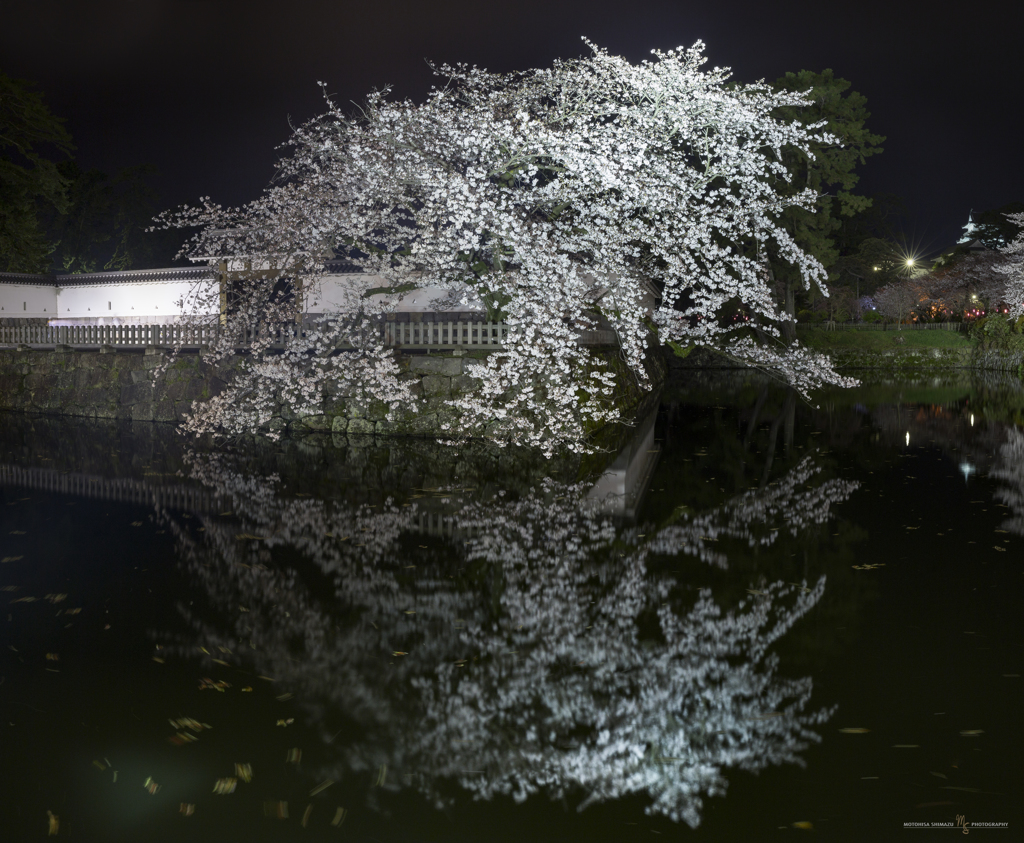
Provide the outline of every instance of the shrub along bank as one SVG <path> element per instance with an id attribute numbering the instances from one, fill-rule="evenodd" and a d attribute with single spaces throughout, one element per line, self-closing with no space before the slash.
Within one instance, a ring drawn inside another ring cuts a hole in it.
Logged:
<path id="1" fill-rule="evenodd" d="M 797 339 L 805 346 L 829 355 L 838 370 L 874 369 L 896 372 L 904 370 L 942 370 L 967 369 L 1009 373 L 1024 377 L 1024 319 L 1013 323 L 1000 316 L 978 321 L 967 334 L 955 331 L 937 330 L 917 330 L 889 331 L 844 329 L 832 331 L 804 325 L 797 325 Z M 723 356 L 704 349 L 696 349 L 684 358 L 670 355 L 667 362 L 672 369 L 710 369 L 737 368 L 737 364 Z"/>
<path id="2" fill-rule="evenodd" d="M 1000 316 L 974 323 L 969 333 L 941 330 L 875 331 L 842 330 L 830 331 L 819 328 L 798 327 L 797 337 L 806 346 L 829 354 L 839 369 L 869 368 L 894 369 L 969 369 L 990 370 L 1024 375 L 1024 337 L 1021 333 L 1021 322 L 1013 323 Z"/>

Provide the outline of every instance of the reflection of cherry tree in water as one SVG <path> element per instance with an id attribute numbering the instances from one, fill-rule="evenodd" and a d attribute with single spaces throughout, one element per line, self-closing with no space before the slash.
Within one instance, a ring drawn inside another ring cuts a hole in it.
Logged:
<path id="1" fill-rule="evenodd" d="M 996 463 L 989 475 L 1006 484 L 997 489 L 994 494 L 994 499 L 1010 508 L 1013 516 L 1002 523 L 1002 528 L 1024 537 L 1024 435 L 1018 427 L 1008 427 L 1006 441 L 999 449 Z"/>
<path id="2" fill-rule="evenodd" d="M 830 505 L 848 497 L 856 485 L 835 480 L 805 489 L 817 471 L 806 461 L 765 493 L 748 493 L 698 517 L 683 515 L 655 535 L 621 528 L 584 501 L 585 488 L 548 482 L 533 495 L 467 503 L 451 517 L 464 545 L 448 545 L 446 559 L 433 562 L 408 553 L 418 538 L 415 506 L 347 507 L 310 499 L 283 499 L 274 494 L 275 479 L 245 477 L 214 457 L 195 458 L 193 474 L 231 500 L 246 529 L 265 540 L 237 539 L 238 527 L 211 519 L 200 535 L 177 529 L 186 564 L 226 622 L 216 627 L 198 613 L 190 618 L 204 644 L 234 648 L 242 638 L 258 672 L 272 675 L 297 696 L 311 721 L 322 724 L 341 715 L 358 728 L 323 773 L 341 781 L 388 764 L 391 780 L 414 785 L 442 805 L 444 781 L 455 781 L 477 797 L 583 794 L 581 806 L 642 792 L 652 797 L 649 812 L 699 825 L 703 795 L 723 795 L 727 767 L 757 771 L 768 765 L 795 762 L 829 712 L 806 713 L 812 680 L 783 680 L 768 647 L 821 599 L 824 577 L 811 588 L 774 583 L 728 611 L 716 605 L 709 590 L 700 590 L 693 606 L 681 608 L 675 579 L 647 569 L 650 555 L 692 554 L 724 567 L 726 558 L 709 546 L 717 538 L 771 544 L 783 519 L 792 531 L 828 519 Z M 313 563 L 278 567 L 269 561 L 274 548 L 293 548 Z"/>

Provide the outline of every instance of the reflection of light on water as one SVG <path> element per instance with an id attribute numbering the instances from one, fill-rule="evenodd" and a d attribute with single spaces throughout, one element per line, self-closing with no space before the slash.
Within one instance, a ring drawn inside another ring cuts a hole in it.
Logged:
<path id="1" fill-rule="evenodd" d="M 906 434 L 905 441 L 907 446 L 909 446 L 910 439 L 910 435 L 908 431 Z"/>
<path id="2" fill-rule="evenodd" d="M 970 416 L 970 425 L 974 427 L 974 423 L 975 419 L 973 412 Z"/>
<path id="3" fill-rule="evenodd" d="M 972 474 L 976 473 L 976 467 L 972 464 L 965 461 L 959 465 L 959 469 L 964 476 L 966 483 Z"/>

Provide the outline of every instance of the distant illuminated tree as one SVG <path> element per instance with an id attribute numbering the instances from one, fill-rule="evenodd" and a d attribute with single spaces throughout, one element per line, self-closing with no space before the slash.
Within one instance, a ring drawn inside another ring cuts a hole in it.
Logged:
<path id="1" fill-rule="evenodd" d="M 1003 307 L 1006 293 L 1006 276 L 1004 269 L 1011 264 L 1012 260 L 1000 252 L 992 250 L 984 250 L 961 256 L 954 260 L 938 266 L 927 276 L 921 279 L 921 283 L 936 306 L 944 309 L 958 317 L 975 310 L 982 311 Z"/>
<path id="2" fill-rule="evenodd" d="M 873 297 L 878 311 L 887 319 L 896 322 L 898 326 L 909 319 L 921 302 L 928 298 L 918 283 L 912 279 L 904 279 L 887 285 L 876 292 Z"/>

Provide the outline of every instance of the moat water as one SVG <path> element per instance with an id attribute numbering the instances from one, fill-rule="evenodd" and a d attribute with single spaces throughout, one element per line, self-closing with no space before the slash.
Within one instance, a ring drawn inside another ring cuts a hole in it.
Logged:
<path id="1" fill-rule="evenodd" d="M 474 443 L 455 449 L 424 440 L 318 438 L 197 450 L 169 426 L 108 424 L 15 415 L 0 416 L 0 730 L 5 784 L 0 793 L 0 840 L 23 841 L 54 834 L 80 841 L 364 841 L 761 840 L 807 834 L 838 840 L 909 839 L 1008 823 L 999 840 L 1024 836 L 1024 386 L 1019 380 L 969 377 L 880 382 L 817 396 L 817 408 L 749 373 L 677 376 L 665 387 L 660 407 L 598 458 L 552 460 Z"/>

